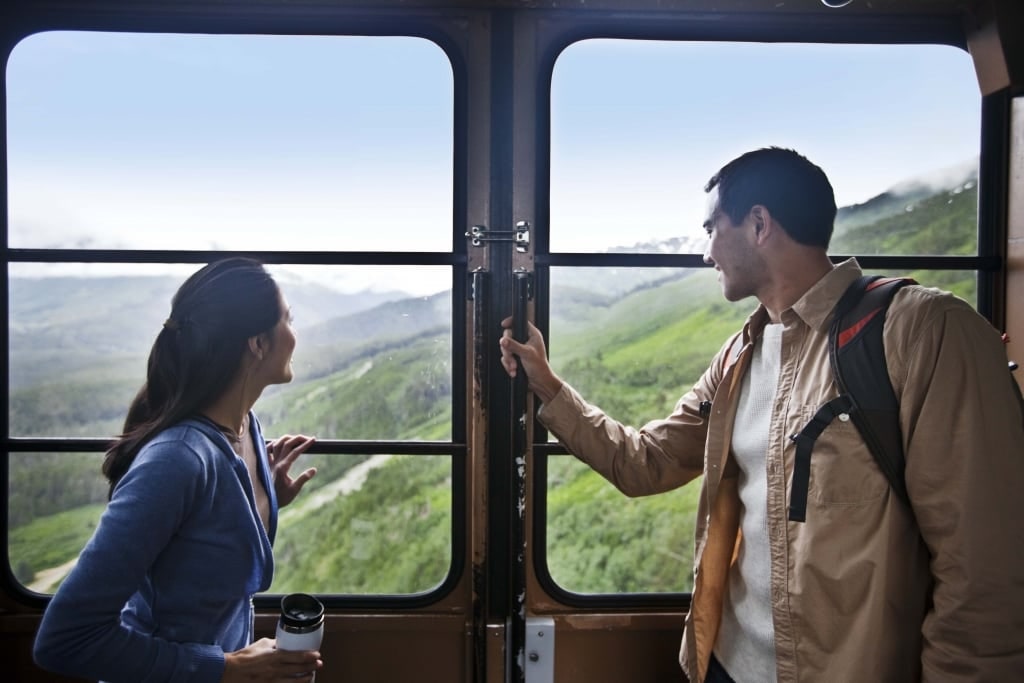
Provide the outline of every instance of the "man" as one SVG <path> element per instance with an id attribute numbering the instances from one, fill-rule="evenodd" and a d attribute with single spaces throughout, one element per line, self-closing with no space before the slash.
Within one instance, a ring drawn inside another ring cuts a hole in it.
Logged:
<path id="1" fill-rule="evenodd" d="M 833 420 L 814 444 L 805 522 L 788 521 L 787 513 L 795 447 L 790 439 L 824 403 L 838 395 L 828 359 L 828 328 L 837 299 L 862 272 L 852 259 L 834 267 L 826 253 L 836 212 L 833 190 L 823 171 L 793 150 L 766 148 L 744 154 L 724 167 L 708 181 L 707 248 L 703 259 L 717 270 L 725 298 L 732 301 L 755 296 L 760 305 L 668 417 L 636 429 L 620 424 L 584 399 L 550 369 L 542 335 L 531 324 L 525 344 L 511 339 L 509 318 L 500 343 L 504 368 L 514 377 L 519 359 L 532 391 L 544 404 L 538 417 L 569 450 L 628 495 L 645 495 L 676 488 L 704 474 L 696 530 L 694 589 L 679 660 L 690 680 L 747 683 L 807 681 L 1012 681 L 1024 678 L 1024 554 L 1017 547 L 1024 533 L 1024 415 L 1011 383 L 1001 336 L 966 303 L 949 294 L 919 286 L 904 286 L 891 304 L 883 333 L 889 374 L 899 402 L 910 506 L 896 496 L 852 422 Z"/>

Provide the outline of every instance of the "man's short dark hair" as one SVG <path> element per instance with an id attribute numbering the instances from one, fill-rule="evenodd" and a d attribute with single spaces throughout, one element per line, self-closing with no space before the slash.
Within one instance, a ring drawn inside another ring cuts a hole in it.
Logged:
<path id="1" fill-rule="evenodd" d="M 717 186 L 719 190 L 719 208 L 736 224 L 741 223 L 754 205 L 764 205 L 795 242 L 810 246 L 828 247 L 837 210 L 833 189 L 825 173 L 817 166 L 795 151 L 778 147 L 768 147 L 746 153 L 728 163 L 709 180 L 704 191 L 709 192 Z"/>

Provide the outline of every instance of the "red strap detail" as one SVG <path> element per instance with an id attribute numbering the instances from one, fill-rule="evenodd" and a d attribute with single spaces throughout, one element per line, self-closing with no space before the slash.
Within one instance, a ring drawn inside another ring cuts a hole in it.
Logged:
<path id="1" fill-rule="evenodd" d="M 876 308 L 852 325 L 846 328 L 839 333 L 837 340 L 838 347 L 842 348 L 853 339 L 869 321 L 883 309 Z"/>
<path id="2" fill-rule="evenodd" d="M 865 292 L 870 291 L 875 288 L 891 282 L 896 281 L 903 278 L 879 278 L 869 283 L 865 289 Z"/>

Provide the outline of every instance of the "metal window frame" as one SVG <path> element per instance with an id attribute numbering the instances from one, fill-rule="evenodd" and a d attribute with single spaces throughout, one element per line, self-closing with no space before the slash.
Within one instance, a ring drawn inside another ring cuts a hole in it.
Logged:
<path id="1" fill-rule="evenodd" d="M 92 8 L 70 9 L 56 17 L 41 7 L 37 14 L 27 11 L 0 32 L 0 47 L 7 56 L 21 39 L 36 32 L 67 30 L 144 33 L 381 36 L 423 37 L 437 44 L 449 58 L 453 71 L 453 208 L 450 252 L 227 250 L 12 249 L 7 246 L 7 179 L 4 171 L 0 188 L 2 251 L 0 258 L 0 312 L 8 322 L 10 263 L 53 262 L 74 263 L 205 263 L 217 257 L 248 256 L 269 264 L 321 265 L 404 265 L 449 266 L 452 270 L 452 347 L 451 354 L 452 392 L 451 441 L 441 442 L 321 440 L 309 450 L 313 453 L 388 453 L 402 455 L 447 455 L 452 459 L 451 564 L 444 580 L 431 591 L 408 595 L 320 595 L 326 606 L 398 611 L 428 606 L 445 598 L 461 580 L 467 552 L 466 414 L 468 397 L 462 379 L 466 372 L 466 341 L 459 331 L 466 327 L 465 309 L 467 256 L 465 240 L 467 205 L 467 40 L 462 31 L 468 12 L 422 9 L 411 11 L 308 7 L 302 10 L 282 6 L 243 13 L 232 7 L 212 7 L 183 14 L 171 6 L 155 5 L 126 13 Z M 0 486 L 5 503 L 0 510 L 0 583 L 7 594 L 27 606 L 44 607 L 50 597 L 26 589 L 13 575 L 9 553 L 7 494 L 9 487 L 9 453 L 42 452 L 104 452 L 109 441 L 101 439 L 12 437 L 10 433 L 9 390 L 2 393 L 2 437 L 5 449 L 0 454 Z M 9 326 L 5 324 L 1 342 L 6 352 L 0 362 L 0 380 L 9 385 Z M 254 599 L 257 608 L 277 608 L 277 602 L 270 594 Z M 6 160 L 7 135 L 0 138 L 0 152 Z M 0 112 L 0 121 L 6 121 L 6 109 Z"/>

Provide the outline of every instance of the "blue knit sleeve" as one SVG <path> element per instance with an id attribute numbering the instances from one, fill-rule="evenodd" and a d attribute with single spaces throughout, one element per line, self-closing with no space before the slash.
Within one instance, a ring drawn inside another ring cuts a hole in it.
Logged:
<path id="1" fill-rule="evenodd" d="M 219 646 L 174 642 L 128 628 L 118 618 L 127 600 L 141 587 L 149 569 L 195 506 L 212 493 L 209 484 L 210 473 L 204 462 L 184 441 L 174 439 L 152 442 L 142 449 L 132 466 L 118 484 L 94 534 L 80 556 L 77 564 L 57 591 L 45 613 L 35 640 L 34 657 L 41 667 L 67 675 L 117 682 L 148 683 L 186 681 L 220 681 L 224 667 L 224 653 Z"/>

